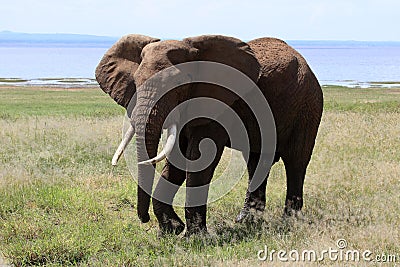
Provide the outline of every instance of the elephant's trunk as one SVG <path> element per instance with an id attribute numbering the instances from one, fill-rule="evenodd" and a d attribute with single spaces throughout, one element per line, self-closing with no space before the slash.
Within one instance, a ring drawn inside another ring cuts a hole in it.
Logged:
<path id="1" fill-rule="evenodd" d="M 142 162 L 150 159 L 156 157 L 160 137 L 164 120 L 167 114 L 165 111 L 159 104 L 155 103 L 156 94 L 157 90 L 147 85 L 138 92 L 137 104 L 135 109 L 137 153 L 138 162 Z M 150 219 L 148 211 L 149 210 L 150 200 L 154 178 L 155 170 L 155 164 L 152 165 L 138 164 L 138 203 L 137 201 L 138 216 L 142 222 L 148 222 Z"/>
<path id="2" fill-rule="evenodd" d="M 148 211 L 150 204 L 150 199 L 154 178 L 155 169 L 155 165 L 138 165 L 138 188 L 137 199 L 138 197 L 137 206 L 138 216 L 143 223 L 148 222 L 150 219 Z M 141 137 L 137 137 L 137 156 L 139 161 L 145 160 L 156 155 L 157 151 L 158 143 L 158 138 L 150 138 L 154 140 L 149 141 L 149 136 L 145 139 Z"/>
<path id="3" fill-rule="evenodd" d="M 157 163 L 165 159 L 171 152 L 174 146 L 176 140 L 177 134 L 177 126 L 178 125 L 174 124 L 168 128 L 168 135 L 166 143 L 162 151 L 155 157 L 148 160 L 137 163 L 140 165 L 152 165 Z"/>

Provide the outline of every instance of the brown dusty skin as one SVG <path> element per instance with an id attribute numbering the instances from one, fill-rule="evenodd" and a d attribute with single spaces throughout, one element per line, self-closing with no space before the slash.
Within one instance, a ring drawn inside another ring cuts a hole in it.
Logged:
<path id="1" fill-rule="evenodd" d="M 235 68 L 243 72 L 256 83 L 269 103 L 275 119 L 277 134 L 277 147 L 275 160 L 282 158 L 285 165 L 287 177 L 287 193 L 284 212 L 289 215 L 300 210 L 303 205 L 303 185 L 306 169 L 310 159 L 322 113 L 323 99 L 321 88 L 315 76 L 302 56 L 284 42 L 273 38 L 262 38 L 251 41 L 247 44 L 236 38 L 217 35 L 209 35 L 187 38 L 182 41 L 158 41 L 154 38 L 132 35 L 122 39 L 108 51 L 97 68 L 96 75 L 101 87 L 119 104 L 125 106 L 136 88 L 142 84 L 154 74 L 172 65 L 195 60 L 219 62 Z M 159 102 L 155 103 L 158 92 L 157 85 L 141 87 L 138 92 L 134 118 L 139 140 L 149 134 L 153 138 L 146 138 L 146 144 L 142 144 L 147 150 L 156 151 L 157 141 L 166 114 L 181 102 L 194 97 L 207 97 L 217 99 L 232 107 L 244 122 L 250 137 L 252 155 L 248 164 L 249 177 L 251 179 L 259 158 L 260 135 L 258 126 L 252 114 L 239 97 L 218 86 L 200 83 L 179 87 Z M 195 119 L 185 126 L 181 134 L 185 141 L 181 148 L 188 159 L 198 156 L 198 145 L 202 138 L 207 137 L 213 140 L 216 145 L 219 157 L 224 146 L 229 146 L 229 140 L 223 128 L 203 119 Z M 162 205 L 157 201 L 152 202 L 161 229 L 179 234 L 183 228 L 171 205 Z M 188 234 L 206 231 L 206 205 L 198 207 L 186 208 L 185 213 Z M 254 192 L 247 192 L 244 207 L 238 217 L 239 221 L 245 220 L 252 208 L 263 212 L 265 205 L 265 188 L 267 175 L 264 183 Z M 218 156 L 213 164 L 200 173 L 186 173 L 187 185 L 199 186 L 208 184 L 219 161 Z M 138 205 L 142 221 L 147 221 L 148 215 L 149 195 L 141 194 Z M 165 179 L 175 184 L 182 184 L 185 175 L 170 176 L 169 167 L 162 173 Z M 130 59 L 125 55 L 121 64 L 118 55 L 129 51 L 134 51 L 135 56 L 141 50 L 141 58 L 134 57 Z M 139 183 L 144 181 L 153 177 L 139 177 Z M 127 65 L 130 71 L 135 73 L 127 78 Z M 189 200 L 194 196 L 186 195 Z M 163 190 L 158 185 L 156 190 Z M 149 118 L 142 114 L 150 114 Z"/>

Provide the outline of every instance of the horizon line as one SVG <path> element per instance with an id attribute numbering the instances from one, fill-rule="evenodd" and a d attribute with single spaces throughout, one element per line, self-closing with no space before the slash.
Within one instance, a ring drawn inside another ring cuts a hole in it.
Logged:
<path id="1" fill-rule="evenodd" d="M 58 32 L 60 33 L 53 33 L 45 32 L 47 33 L 33 32 L 35 33 L 27 32 L 18 32 L 7 30 L 0 31 L 0 35 L 21 35 L 38 36 L 42 35 L 51 36 L 60 36 L 81 37 L 102 38 L 113 39 L 117 40 L 123 36 L 134 33 L 128 33 L 118 36 L 102 35 L 94 34 L 72 33 Z M 299 41 L 322 42 L 372 42 L 393 43 L 400 43 L 400 40 L 363 40 L 341 39 L 293 39 L 287 38 L 289 39 L 278 38 L 289 42 L 294 41 Z M 162 40 L 179 40 L 183 38 L 167 37 L 158 37 Z M 275 37 L 273 36 L 262 36 L 265 37 Z M 263 37 L 257 37 L 250 40 L 259 38 Z M 216 34 L 215 35 L 220 35 L 219 34 Z M 212 34 L 209 35 L 214 35 Z M 225 34 L 220 34 L 223 35 Z M 193 35 L 196 36 L 198 35 Z"/>

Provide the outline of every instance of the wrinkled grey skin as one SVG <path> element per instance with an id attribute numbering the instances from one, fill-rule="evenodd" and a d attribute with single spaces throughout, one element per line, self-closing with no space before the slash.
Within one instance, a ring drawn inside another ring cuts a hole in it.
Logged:
<path id="1" fill-rule="evenodd" d="M 210 35 L 188 38 L 181 41 L 172 40 L 164 41 L 141 35 L 129 35 L 122 38 L 106 53 L 96 69 L 96 78 L 101 88 L 119 104 L 127 108 L 130 98 L 137 92 L 137 100 L 132 118 L 135 126 L 137 144 L 138 162 L 155 156 L 165 118 L 172 109 L 186 100 L 202 96 L 217 99 L 229 105 L 242 119 L 250 136 L 250 151 L 247 164 L 250 181 L 260 158 L 260 132 L 253 114 L 241 99 L 227 90 L 214 85 L 200 83 L 181 86 L 168 93 L 159 102 L 155 103 L 158 90 L 157 84 L 141 85 L 157 72 L 176 64 L 192 61 L 213 61 L 228 65 L 241 71 L 257 84 L 269 104 L 275 119 L 277 139 L 275 162 L 282 158 L 285 165 L 287 180 L 287 190 L 284 213 L 289 215 L 302 209 L 303 203 L 303 185 L 307 166 L 310 160 L 322 114 L 323 102 L 323 95 L 318 81 L 302 56 L 284 42 L 273 38 L 261 38 L 246 43 L 231 37 Z M 200 157 L 199 144 L 203 138 L 211 138 L 216 146 L 216 157 L 209 167 L 199 172 L 185 172 L 175 167 L 167 161 L 162 172 L 162 177 L 173 184 L 180 185 L 186 180 L 186 187 L 194 187 L 209 184 L 225 146 L 230 146 L 229 138 L 226 132 L 219 124 L 207 119 L 198 119 L 184 125 L 179 137 L 179 148 L 188 160 L 194 160 Z M 144 191 L 150 192 L 155 171 L 152 166 L 138 165 L 138 216 L 143 223 L 150 220 L 148 212 L 151 197 Z M 170 205 L 153 198 L 153 208 L 162 232 L 180 234 L 184 229 L 184 224 Z M 249 217 L 251 210 L 261 211 L 265 210 L 265 195 L 268 172 L 263 183 L 253 192 L 247 191 L 244 206 L 237 217 L 237 221 L 242 221 Z M 206 222 L 206 205 L 185 208 L 187 235 L 207 231 Z M 154 190 L 155 194 L 163 191 L 163 186 L 159 183 Z M 175 191 L 167 194 L 172 201 L 175 195 Z M 151 114 L 148 118 L 143 114 Z"/>

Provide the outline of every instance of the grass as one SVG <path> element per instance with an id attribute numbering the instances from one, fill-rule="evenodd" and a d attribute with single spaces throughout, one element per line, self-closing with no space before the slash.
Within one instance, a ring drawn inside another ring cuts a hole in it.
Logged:
<path id="1" fill-rule="evenodd" d="M 400 89 L 351 89 L 339 87 L 324 87 L 325 109 L 313 157 L 308 169 L 305 185 L 305 205 L 302 219 L 282 219 L 285 191 L 285 175 L 282 161 L 273 167 L 269 180 L 266 212 L 253 224 L 234 224 L 234 218 L 242 206 L 246 185 L 247 176 L 226 196 L 210 205 L 208 211 L 208 224 L 211 236 L 207 238 L 158 237 L 158 225 L 153 214 L 149 224 L 141 224 L 136 215 L 136 187 L 124 161 L 113 170 L 110 166 L 110 160 L 119 142 L 123 110 L 98 89 L 15 88 L 1 87 L 0 95 L 0 266 L 3 257 L 7 263 L 17 266 L 35 265 L 58 266 L 74 265 L 91 266 L 249 266 L 272 263 L 258 261 L 256 253 L 267 245 L 269 250 L 324 250 L 330 247 L 336 249 L 336 241 L 341 238 L 347 239 L 349 249 L 370 250 L 374 254 L 396 255 L 400 262 L 400 223 L 398 219 L 400 183 Z M 326 259 L 318 265 L 344 264 Z M 183 208 L 177 208 L 178 214 L 183 218 Z M 275 258 L 274 265 L 282 264 Z M 365 264 L 361 261 L 349 264 Z"/>
<path id="2" fill-rule="evenodd" d="M 332 87 L 334 86 L 325 88 L 327 95 L 325 99 L 324 108 L 325 111 L 346 111 L 353 112 L 376 113 L 380 113 L 384 112 L 395 113 L 399 112 L 400 108 L 400 88 L 362 88 L 350 89 L 338 86 Z"/>
<path id="3" fill-rule="evenodd" d="M 25 117 L 35 116 L 70 117 L 107 117 L 121 115 L 123 114 L 123 109 L 113 103 L 107 95 L 92 88 L 61 89 L 57 88 L 40 88 L 20 87 L 15 87 L 11 88 L 5 87 L 0 87 L 0 118 L 5 119 L 19 119 Z"/>

